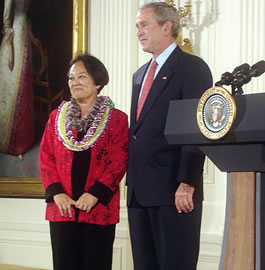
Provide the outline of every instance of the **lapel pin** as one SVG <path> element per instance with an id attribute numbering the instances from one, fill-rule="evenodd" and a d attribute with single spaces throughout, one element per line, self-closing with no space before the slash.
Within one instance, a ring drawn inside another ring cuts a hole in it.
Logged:
<path id="1" fill-rule="evenodd" d="M 163 80 L 166 80 L 168 78 L 166 77 L 162 77 Z"/>

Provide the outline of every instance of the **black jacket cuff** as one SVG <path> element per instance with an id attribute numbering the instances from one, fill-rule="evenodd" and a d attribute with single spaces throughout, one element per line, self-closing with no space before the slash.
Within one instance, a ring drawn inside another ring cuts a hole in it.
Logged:
<path id="1" fill-rule="evenodd" d="M 57 183 L 54 183 L 48 186 L 45 192 L 45 198 L 47 203 L 50 202 L 54 202 L 53 197 L 54 195 L 62 193 L 66 193 L 65 192 L 60 182 L 55 182 Z"/>
<path id="2" fill-rule="evenodd" d="M 106 205 L 111 199 L 113 195 L 113 194 L 112 190 L 105 185 L 98 181 L 96 181 L 94 185 L 92 187 L 91 186 L 87 192 L 98 198 L 100 203 L 104 205 Z"/>

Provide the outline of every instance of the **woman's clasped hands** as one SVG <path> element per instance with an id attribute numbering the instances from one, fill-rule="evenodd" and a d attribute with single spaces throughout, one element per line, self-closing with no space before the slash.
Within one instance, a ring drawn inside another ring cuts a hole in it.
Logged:
<path id="1" fill-rule="evenodd" d="M 80 210 L 89 213 L 92 209 L 97 203 L 99 199 L 91 194 L 87 193 L 82 194 L 78 200 L 74 201 L 71 197 L 64 193 L 59 193 L 61 194 L 56 194 L 54 197 L 54 201 L 59 209 L 61 216 L 66 217 L 72 217 L 72 206 L 74 206 Z"/>

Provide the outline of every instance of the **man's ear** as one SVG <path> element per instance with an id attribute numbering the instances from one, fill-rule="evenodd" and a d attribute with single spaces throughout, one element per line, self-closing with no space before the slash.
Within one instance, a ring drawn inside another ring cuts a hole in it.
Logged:
<path id="1" fill-rule="evenodd" d="M 168 20 L 168 21 L 165 22 L 163 26 L 164 30 L 164 32 L 166 36 L 171 35 L 172 31 L 172 22 Z"/>
<path id="2" fill-rule="evenodd" d="M 98 85 L 97 84 L 96 89 L 98 89 L 102 86 L 100 85 Z"/>

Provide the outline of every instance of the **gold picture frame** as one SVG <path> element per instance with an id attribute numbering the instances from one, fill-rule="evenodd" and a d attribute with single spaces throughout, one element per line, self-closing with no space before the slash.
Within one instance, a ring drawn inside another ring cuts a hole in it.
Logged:
<path id="1" fill-rule="evenodd" d="M 45 198 L 45 192 L 41 182 L 41 178 L 0 178 L 0 197 L 13 198 Z M 87 50 L 87 44 L 88 30 L 87 26 L 88 18 L 88 5 L 87 0 L 73 0 L 73 40 L 72 53 L 74 57 L 77 53 L 86 52 Z"/>

